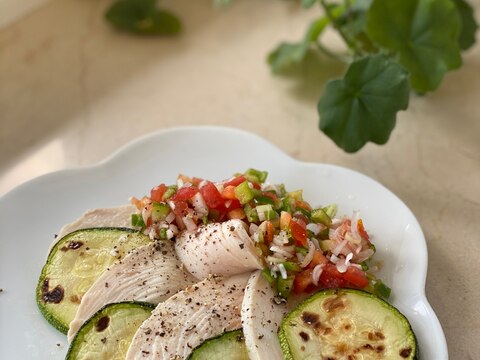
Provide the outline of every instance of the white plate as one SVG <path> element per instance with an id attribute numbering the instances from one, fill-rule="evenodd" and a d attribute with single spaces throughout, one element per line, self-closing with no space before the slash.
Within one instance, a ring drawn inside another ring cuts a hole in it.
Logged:
<path id="1" fill-rule="evenodd" d="M 375 181 L 359 173 L 333 165 L 305 163 L 294 160 L 260 137 L 238 130 L 213 127 L 194 127 L 169 130 L 144 137 L 128 145 L 100 164 L 95 166 L 57 172 L 40 177 L 18 187 L 0 199 L 0 288 L 5 289 L 0 295 L 0 359 L 63 359 L 67 349 L 66 337 L 54 329 L 41 317 L 35 302 L 35 288 L 47 251 L 56 231 L 64 224 L 75 219 L 88 209 L 120 205 L 128 201 L 129 195 L 140 196 L 148 193 L 149 189 L 160 182 L 173 183 L 179 173 L 216 180 L 220 180 L 251 167 L 268 170 L 271 183 L 284 183 L 288 189 L 304 188 L 306 200 L 315 205 L 338 203 L 340 213 L 350 214 L 359 209 L 367 230 L 373 235 L 377 250 L 376 258 L 385 262 L 381 277 L 393 290 L 392 303 L 409 318 L 419 341 L 422 358 L 439 360 L 448 358 L 445 336 L 435 314 L 426 299 L 424 291 L 427 267 L 427 249 L 422 231 L 412 212 L 391 192 Z"/>

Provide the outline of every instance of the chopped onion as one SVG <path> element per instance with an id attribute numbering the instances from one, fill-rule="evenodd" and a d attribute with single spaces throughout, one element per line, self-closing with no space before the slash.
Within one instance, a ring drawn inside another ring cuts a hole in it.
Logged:
<path id="1" fill-rule="evenodd" d="M 197 226 L 193 219 L 190 217 L 186 216 L 182 218 L 184 225 L 185 223 L 186 228 L 188 231 L 192 231 L 198 228 L 197 227 Z"/>
<path id="2" fill-rule="evenodd" d="M 279 265 L 278 263 L 278 268 L 280 272 L 282 279 L 287 279 L 287 272 L 284 265 L 282 264 L 284 263 L 280 263 Z"/>
<path id="3" fill-rule="evenodd" d="M 294 246 L 290 247 L 281 247 L 276 245 L 272 245 L 270 248 L 271 251 L 275 253 L 274 255 L 280 254 L 281 255 L 287 257 L 285 258 L 289 258 L 293 256 Z"/>
<path id="4" fill-rule="evenodd" d="M 282 263 L 286 261 L 288 259 L 278 256 L 267 256 L 266 259 L 267 262 L 274 264 Z"/>
<path id="5" fill-rule="evenodd" d="M 175 235 L 176 235 L 180 232 L 179 231 L 176 225 L 172 224 L 171 225 L 170 223 L 169 228 L 173 233 Z"/>
<path id="6" fill-rule="evenodd" d="M 285 230 L 281 230 L 279 234 L 274 236 L 273 241 L 274 244 L 281 246 L 288 243 L 289 242 L 288 237 L 288 236 Z"/>
<path id="7" fill-rule="evenodd" d="M 200 218 L 205 216 L 208 215 L 208 209 L 204 199 L 200 192 L 198 192 L 193 196 L 192 200 L 192 204 L 197 214 Z"/>
<path id="8" fill-rule="evenodd" d="M 314 254 L 316 250 L 315 246 L 310 240 L 308 244 L 309 246 L 309 250 L 307 254 L 303 260 L 300 264 L 301 267 L 303 268 L 307 266 L 311 261 L 313 258 Z"/>
<path id="9" fill-rule="evenodd" d="M 314 243 L 314 244 L 317 250 L 321 250 L 321 248 L 318 240 L 314 238 L 310 240 Z"/>
<path id="10" fill-rule="evenodd" d="M 198 184 L 198 188 L 200 189 L 209 183 L 208 182 L 207 180 L 203 180 Z"/>
<path id="11" fill-rule="evenodd" d="M 258 233 L 258 228 L 260 227 L 254 223 L 250 223 L 249 229 L 249 233 L 251 237 L 252 236 L 256 233 Z M 257 235 L 258 237 L 258 234 Z"/>
<path id="12" fill-rule="evenodd" d="M 347 245 L 348 241 L 349 240 L 345 239 L 343 241 L 336 246 L 332 252 L 333 254 L 337 256 L 342 252 L 343 248 Z"/>
<path id="13" fill-rule="evenodd" d="M 320 231 L 325 227 L 321 224 L 310 223 L 306 225 L 306 229 L 310 231 L 315 235 L 317 235 L 321 232 Z"/>
<path id="14" fill-rule="evenodd" d="M 318 286 L 318 282 L 321 275 L 323 271 L 324 265 L 325 264 L 319 264 L 315 266 L 312 272 L 312 281 L 315 286 Z"/>
<path id="15" fill-rule="evenodd" d="M 355 261 L 359 263 L 360 263 L 366 260 L 371 257 L 374 253 L 375 252 L 371 249 L 366 249 L 355 255 Z"/>
<path id="16" fill-rule="evenodd" d="M 174 235 L 173 231 L 169 228 L 166 232 L 167 239 L 169 239 L 169 240 L 173 238 L 174 236 Z"/>

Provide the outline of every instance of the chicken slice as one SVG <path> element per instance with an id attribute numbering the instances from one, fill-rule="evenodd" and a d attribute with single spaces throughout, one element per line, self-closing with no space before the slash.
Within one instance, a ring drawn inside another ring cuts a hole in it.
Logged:
<path id="1" fill-rule="evenodd" d="M 154 242 L 134 250 L 123 259 L 105 271 L 86 293 L 82 298 L 75 317 L 69 325 L 68 340 L 71 341 L 82 324 L 106 304 L 123 301 L 141 301 L 156 304 L 167 299 L 186 287 L 196 282 L 195 278 L 186 271 L 177 257 L 172 241 Z"/>
<path id="2" fill-rule="evenodd" d="M 224 276 L 229 276 L 263 268 L 262 261 L 256 250 L 254 241 L 250 237 L 247 231 L 245 222 L 239 220 L 231 220 L 221 223 L 212 223 L 204 226 L 200 226 L 196 231 L 186 231 L 178 236 L 175 245 L 176 251 L 180 259 L 189 272 L 199 279 L 203 279 L 212 274 Z"/>
<path id="3" fill-rule="evenodd" d="M 261 274 L 261 270 L 253 273 L 248 281 L 242 306 L 241 315 L 245 340 L 249 355 L 251 360 L 283 360 L 284 358 L 277 335 L 279 327 L 285 315 L 293 309 L 294 309 L 301 299 L 290 296 L 288 303 L 276 295 L 272 287 Z"/>
<path id="4" fill-rule="evenodd" d="M 217 336 L 227 331 L 234 330 L 241 327 L 240 311 L 246 284 L 250 274 L 246 273 L 227 278 L 212 276 L 180 292 L 157 306 L 150 318 L 143 323 L 132 340 L 126 359 L 186 359 L 193 349 L 209 338 Z"/>

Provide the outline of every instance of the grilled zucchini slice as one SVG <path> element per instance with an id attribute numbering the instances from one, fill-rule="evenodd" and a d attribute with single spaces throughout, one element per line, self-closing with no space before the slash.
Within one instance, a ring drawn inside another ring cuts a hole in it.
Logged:
<path id="1" fill-rule="evenodd" d="M 36 291 L 36 296 L 38 307 L 46 320 L 63 333 L 67 333 L 70 322 L 73 320 L 82 297 L 102 273 L 115 262 L 122 258 L 133 249 L 151 243 L 149 237 L 133 229 L 121 228 L 91 228 L 76 231 L 66 235 L 57 242 L 50 252 L 40 276 Z"/>
<path id="2" fill-rule="evenodd" d="M 279 331 L 279 340 L 286 360 L 309 359 L 362 359 L 366 360 L 381 359 L 418 359 L 418 347 L 416 338 L 408 321 L 397 309 L 374 295 L 362 291 L 350 289 L 337 289 L 318 292 L 306 300 L 284 318 Z"/>
<path id="3" fill-rule="evenodd" d="M 228 332 L 208 340 L 196 348 L 194 350 L 188 359 L 191 360 L 249 360 L 249 357 L 245 343 L 242 329 Z"/>
<path id="4" fill-rule="evenodd" d="M 137 302 L 120 302 L 106 305 L 84 323 L 72 341 L 65 360 L 98 359 L 124 360 L 133 337 L 140 326 L 150 315 L 154 308 L 153 304 Z"/>

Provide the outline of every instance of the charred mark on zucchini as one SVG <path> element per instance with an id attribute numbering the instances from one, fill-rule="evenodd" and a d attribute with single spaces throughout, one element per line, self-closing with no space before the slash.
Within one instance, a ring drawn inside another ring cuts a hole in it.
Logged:
<path id="1" fill-rule="evenodd" d="M 399 353 L 400 356 L 404 358 L 408 358 L 412 352 L 412 348 L 411 347 L 407 347 L 407 348 L 402 349 Z"/>
<path id="2" fill-rule="evenodd" d="M 314 328 L 314 329 L 318 329 L 321 327 L 321 323 L 320 322 L 319 317 L 317 314 L 309 312 L 303 312 L 302 315 L 302 319 L 305 324 Z"/>
<path id="3" fill-rule="evenodd" d="M 46 277 L 42 285 L 42 300 L 46 303 L 53 303 L 57 304 L 61 302 L 63 300 L 64 296 L 64 290 L 62 286 L 58 284 L 55 288 L 50 291 L 49 288 L 49 279 L 47 278 Z"/>
<path id="4" fill-rule="evenodd" d="M 104 316 L 100 318 L 95 325 L 95 329 L 97 332 L 101 332 L 105 330 L 108 327 L 110 320 L 109 316 Z"/>
<path id="5" fill-rule="evenodd" d="M 310 338 L 308 334 L 302 331 L 299 334 L 303 341 L 308 342 Z"/>
<path id="6" fill-rule="evenodd" d="M 83 246 L 84 244 L 83 242 L 79 241 L 69 241 L 68 245 L 66 246 L 61 247 L 61 251 L 65 252 L 69 250 L 76 250 Z"/>
<path id="7" fill-rule="evenodd" d="M 332 312 L 343 309 L 347 306 L 346 305 L 344 301 L 341 297 L 341 295 L 325 300 L 324 305 L 323 303 L 324 310 L 328 312 Z"/>

